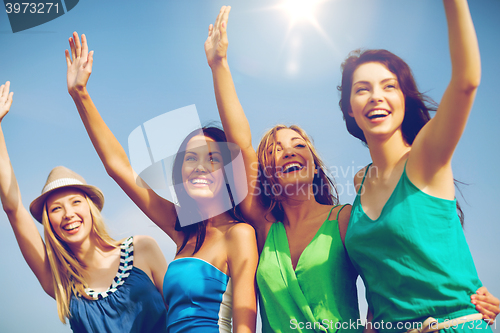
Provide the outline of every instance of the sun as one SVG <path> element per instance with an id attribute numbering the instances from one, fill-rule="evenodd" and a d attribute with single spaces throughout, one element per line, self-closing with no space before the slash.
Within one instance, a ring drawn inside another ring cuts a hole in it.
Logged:
<path id="1" fill-rule="evenodd" d="M 291 20 L 292 25 L 299 22 L 306 21 L 310 23 L 315 23 L 315 11 L 319 3 L 323 2 L 323 0 L 284 0 L 280 7 L 284 9 L 288 14 Z"/>

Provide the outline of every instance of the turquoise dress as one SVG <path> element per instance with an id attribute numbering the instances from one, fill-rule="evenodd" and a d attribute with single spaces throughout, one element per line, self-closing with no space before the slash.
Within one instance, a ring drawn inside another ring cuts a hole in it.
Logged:
<path id="1" fill-rule="evenodd" d="M 329 213 L 326 219 L 312 240 L 303 251 L 294 270 L 292 264 L 287 236 L 283 223 L 277 222 L 272 224 L 267 236 L 260 258 L 256 277 L 260 293 L 260 309 L 262 320 L 262 329 L 263 333 L 278 332 L 362 332 L 363 326 L 359 320 L 359 316 L 356 280 L 358 275 L 348 257 L 340 236 L 338 224 L 338 213 L 336 219 L 328 220 Z"/>
<path id="2" fill-rule="evenodd" d="M 456 210 L 456 200 L 446 200 L 426 194 L 413 185 L 406 175 L 406 164 L 401 178 L 377 219 L 373 220 L 365 214 L 361 205 L 359 191 L 354 202 L 345 241 L 349 256 L 363 280 L 366 287 L 366 298 L 374 316 L 373 323 L 379 326 L 378 331 L 406 331 L 412 322 L 421 322 L 431 316 L 442 321 L 476 313 L 475 307 L 470 301 L 470 297 L 482 285 L 478 277 Z M 465 332 L 469 328 L 482 332 L 492 331 L 483 320 L 459 325 L 456 330 Z M 366 174 L 360 188 L 361 192 Z M 386 325 L 380 326 L 383 321 Z"/>
<path id="3" fill-rule="evenodd" d="M 194 332 L 212 333 L 225 332 L 231 333 L 232 305 L 232 290 L 230 277 L 211 264 L 201 259 L 193 257 L 178 258 L 171 262 L 165 275 L 163 288 L 164 298 L 168 306 L 168 320 L 167 325 L 169 333 Z"/>
<path id="4" fill-rule="evenodd" d="M 98 293 L 90 289 L 86 290 L 87 294 L 95 299 L 93 300 L 72 296 L 70 302 L 70 312 L 71 316 L 69 320 L 72 330 L 79 333 L 96 332 L 123 333 L 127 332 L 141 333 L 145 332 L 156 333 L 167 332 L 166 323 L 167 311 L 161 295 L 147 274 L 140 269 L 133 266 L 133 238 L 131 237 L 121 244 L 121 254 L 119 270 L 112 284 L 107 291 Z"/>

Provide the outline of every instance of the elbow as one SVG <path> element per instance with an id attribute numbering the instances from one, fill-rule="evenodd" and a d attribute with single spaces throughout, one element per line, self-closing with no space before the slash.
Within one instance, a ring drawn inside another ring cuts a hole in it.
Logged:
<path id="1" fill-rule="evenodd" d="M 107 174 L 113 179 L 116 179 L 117 175 L 115 168 L 113 168 L 113 167 L 109 165 L 105 165 L 105 169 Z"/>
<path id="2" fill-rule="evenodd" d="M 3 203 L 3 209 L 6 214 L 9 218 L 9 219 L 16 214 L 18 207 L 18 205 L 17 204 L 7 203 Z"/>
<path id="3" fill-rule="evenodd" d="M 124 162 L 119 160 L 120 159 L 113 158 L 115 159 L 111 159 L 103 160 L 103 164 L 107 173 L 111 178 L 115 180 L 119 178 L 120 178 L 120 171 L 122 171 L 124 166 L 129 161 Z"/>
<path id="4" fill-rule="evenodd" d="M 452 81 L 457 89 L 465 94 L 469 95 L 475 93 L 480 85 L 481 79 L 481 72 L 480 68 L 476 68 L 476 69 L 460 73 L 456 73 L 456 75 L 452 75 Z"/>
<path id="5" fill-rule="evenodd" d="M 475 93 L 477 90 L 480 84 L 481 79 L 480 75 L 477 75 L 477 77 L 471 78 L 465 82 L 462 88 L 463 92 L 469 95 Z"/>
<path id="6" fill-rule="evenodd" d="M 459 93 L 468 96 L 475 94 L 480 84 L 480 79 L 481 81 L 480 75 L 476 75 L 478 76 L 468 77 L 464 77 L 454 80 L 455 84 L 453 86 L 455 87 L 454 90 Z"/>

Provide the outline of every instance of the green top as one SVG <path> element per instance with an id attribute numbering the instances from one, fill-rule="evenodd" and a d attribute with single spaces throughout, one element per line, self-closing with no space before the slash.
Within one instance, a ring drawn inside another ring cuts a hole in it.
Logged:
<path id="1" fill-rule="evenodd" d="M 407 177 L 406 166 L 396 187 L 376 220 L 372 220 L 365 214 L 361 205 L 359 191 L 353 206 L 345 242 L 350 257 L 366 286 L 366 298 L 374 316 L 373 322 L 389 322 L 420 321 L 430 316 L 437 318 L 459 311 L 466 314 L 477 312 L 469 297 L 481 286 L 456 210 L 456 200 L 447 200 L 431 196 L 418 189 Z"/>
<path id="2" fill-rule="evenodd" d="M 328 332 L 347 331 L 360 332 L 363 328 L 358 320 L 359 316 L 357 292 L 356 285 L 357 274 L 348 257 L 340 236 L 337 220 L 326 220 L 319 229 L 317 233 L 302 253 L 294 271 L 292 265 L 288 241 L 284 225 L 280 222 L 273 223 L 270 229 L 261 255 L 257 272 L 257 281 L 260 292 L 260 304 L 263 332 Z"/>

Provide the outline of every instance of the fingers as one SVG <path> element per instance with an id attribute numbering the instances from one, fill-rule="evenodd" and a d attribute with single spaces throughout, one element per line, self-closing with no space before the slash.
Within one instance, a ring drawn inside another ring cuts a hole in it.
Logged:
<path id="1" fill-rule="evenodd" d="M 3 99 L 1 100 L 6 99 L 9 94 L 10 86 L 10 81 L 7 81 L 5 84 L 0 87 L 0 98 Z"/>
<path id="2" fill-rule="evenodd" d="M 210 37 L 213 31 L 213 26 L 211 23 L 209 26 L 208 33 L 208 37 Z"/>
<path id="3" fill-rule="evenodd" d="M 92 72 L 93 59 L 94 51 L 91 51 L 88 56 L 88 61 L 86 65 L 86 68 L 90 74 L 91 70 Z"/>
<path id="4" fill-rule="evenodd" d="M 2 111 L 2 118 L 10 108 L 13 100 L 13 92 L 9 93 L 10 87 L 10 81 L 7 81 L 5 84 L 0 86 L 0 108 Z"/>
<path id="5" fill-rule="evenodd" d="M 67 64 L 68 69 L 71 65 L 72 64 L 69 52 L 66 48 L 65 52 L 65 56 Z"/>
<path id="6" fill-rule="evenodd" d="M 231 6 L 227 6 L 224 11 L 222 19 L 221 26 L 225 29 L 227 26 L 228 18 L 231 8 Z"/>
<path id="7" fill-rule="evenodd" d="M 76 58 L 75 50 L 74 41 L 72 37 L 70 37 L 69 40 L 71 55 L 71 59 L 74 61 Z"/>
<path id="8" fill-rule="evenodd" d="M 476 294 L 480 294 L 485 295 L 489 294 L 489 292 L 485 286 L 483 286 L 479 288 L 476 292 Z"/>
<path id="9" fill-rule="evenodd" d="M 221 19 L 223 15 L 224 9 L 225 11 L 225 6 L 222 6 L 218 15 L 214 24 L 214 27 L 216 30 L 219 29 L 219 24 L 220 26 Z"/>
<path id="10" fill-rule="evenodd" d="M 6 84 L 1 85 L 0 88 L 0 99 L 3 97 L 5 86 L 9 81 L 7 81 Z"/>
<path id="11" fill-rule="evenodd" d="M 9 110 L 12 104 L 13 98 L 13 96 L 14 92 L 10 92 L 8 96 L 7 100 L 5 104 L 5 108 L 8 110 Z"/>
<path id="12" fill-rule="evenodd" d="M 488 291 L 485 287 L 481 287 L 481 288 L 477 290 L 477 294 L 471 295 L 471 302 L 476 305 L 476 309 L 484 315 L 484 319 L 488 319 L 490 325 L 493 324 L 496 317 L 500 312 L 500 300 L 498 299 L 490 293 Z"/>
<path id="13" fill-rule="evenodd" d="M 81 56 L 83 59 L 87 59 L 88 55 L 88 47 L 87 40 L 85 34 L 83 34 L 81 35 L 82 45 L 82 51 Z"/>
<path id="14" fill-rule="evenodd" d="M 78 36 L 78 33 L 75 31 L 73 34 L 73 38 L 75 43 L 76 53 L 76 57 L 81 57 L 81 45 L 80 40 Z"/>

